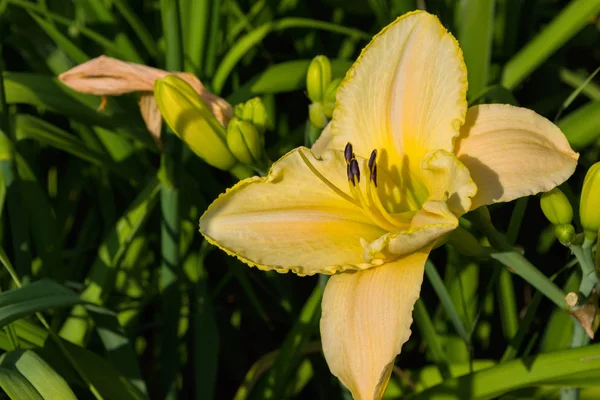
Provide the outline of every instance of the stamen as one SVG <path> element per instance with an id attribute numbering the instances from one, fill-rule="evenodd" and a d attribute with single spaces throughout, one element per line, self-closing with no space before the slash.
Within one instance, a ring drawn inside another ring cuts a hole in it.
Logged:
<path id="1" fill-rule="evenodd" d="M 304 153 L 300 149 L 299 153 L 302 159 L 309 169 L 325 184 L 344 199 L 357 206 L 360 206 L 356 199 L 349 196 L 336 186 L 330 181 L 321 174 L 312 164 L 308 159 Z"/>
<path id="2" fill-rule="evenodd" d="M 376 188 L 375 181 L 371 182 L 375 185 L 372 188 L 371 184 L 367 184 L 367 196 L 374 206 L 379 212 L 386 221 L 393 225 L 398 229 L 403 229 L 407 226 L 402 224 L 410 224 L 410 220 L 408 221 L 400 221 L 389 213 L 387 211 L 381 202 Z"/>
<path id="3" fill-rule="evenodd" d="M 371 154 L 368 162 L 368 166 L 370 171 L 372 171 L 375 164 L 377 153 L 377 149 L 374 149 Z"/>
<path id="4" fill-rule="evenodd" d="M 384 229 L 392 232 L 397 231 L 399 227 L 382 217 L 382 215 L 377 212 L 363 195 L 361 189 L 359 185 L 356 186 L 350 185 L 350 190 L 354 197 L 358 199 L 361 206 L 364 212 L 378 225 Z"/>
<path id="5" fill-rule="evenodd" d="M 368 164 L 370 175 L 370 179 L 377 187 L 377 168 L 376 161 L 377 153 L 377 149 L 374 149 L 371 154 L 369 159 Z"/>
<path id="6" fill-rule="evenodd" d="M 353 158 L 350 163 L 348 167 L 349 167 L 349 178 L 354 185 L 356 185 L 361 182 L 360 181 L 360 171 L 357 160 Z"/>
<path id="7" fill-rule="evenodd" d="M 370 173 L 370 179 L 374 184 L 376 188 L 377 186 L 377 166 L 375 165 L 371 168 Z"/>
<path id="8" fill-rule="evenodd" d="M 350 164 L 351 160 L 354 158 L 353 147 L 351 143 L 349 142 L 348 142 L 344 150 L 344 156 L 347 164 Z"/>

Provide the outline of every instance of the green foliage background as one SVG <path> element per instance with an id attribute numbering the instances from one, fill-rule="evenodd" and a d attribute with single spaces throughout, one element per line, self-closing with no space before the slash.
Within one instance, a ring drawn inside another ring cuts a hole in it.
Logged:
<path id="1" fill-rule="evenodd" d="M 0 40 L 2 59 L 0 162 L 0 263 L 0 349 L 7 353 L 0 359 L 0 386 L 11 399 L 271 399 L 294 398 L 345 399 L 350 396 L 329 372 L 320 350 L 318 325 L 323 281 L 319 277 L 301 278 L 253 270 L 204 243 L 197 229 L 199 216 L 214 198 L 235 182 L 230 175 L 205 165 L 170 135 L 163 157 L 144 127 L 134 95 L 108 99 L 108 108 L 98 113 L 99 98 L 73 92 L 55 80 L 57 75 L 100 54 L 170 70 L 185 70 L 198 76 L 207 87 L 233 104 L 261 95 L 272 121 L 265 140 L 271 160 L 305 142 L 308 101 L 304 92 L 306 68 L 314 55 L 325 54 L 333 61 L 335 77 L 341 77 L 371 37 L 400 14 L 418 7 L 435 14 L 460 41 L 469 71 L 469 102 L 508 102 L 529 108 L 557 122 L 581 156 L 577 173 L 562 188 L 576 207 L 584 173 L 600 156 L 600 86 L 597 78 L 584 82 L 600 64 L 600 0 L 247 0 L 1 0 L 0 5 Z M 449 245 L 434 251 L 414 318 L 413 335 L 400 354 L 386 399 L 412 394 L 415 398 L 558 398 L 560 386 L 581 386 L 580 398 L 600 398 L 600 344 L 567 351 L 573 330 L 572 318 L 496 261 L 465 258 Z M 535 197 L 491 208 L 493 220 L 509 241 L 523 248 L 528 259 L 562 288 L 575 290 L 579 279 L 576 268 L 565 269 L 571 258 L 567 249 L 555 243 L 550 224 L 543 218 Z"/>

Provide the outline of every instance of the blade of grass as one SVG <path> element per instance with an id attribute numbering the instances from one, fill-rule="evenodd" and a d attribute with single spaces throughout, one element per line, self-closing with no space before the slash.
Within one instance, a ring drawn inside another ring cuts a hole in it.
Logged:
<path id="1" fill-rule="evenodd" d="M 568 108 L 572 103 L 579 95 L 590 83 L 599 71 L 600 73 L 600 67 L 598 67 L 590 76 L 577 87 L 561 105 L 554 120 L 558 120 L 562 114 L 564 110 Z"/>
<path id="2" fill-rule="evenodd" d="M 156 42 L 142 21 L 130 7 L 128 3 L 123 0 L 112 0 L 112 2 L 136 34 L 148 53 L 150 57 L 155 58 L 159 55 L 159 51 L 157 47 Z"/>
<path id="3" fill-rule="evenodd" d="M 591 100 L 600 100 L 600 86 L 593 82 L 591 80 L 589 76 L 585 76 L 565 68 L 561 68 L 560 73 L 560 77 L 563 82 L 575 89 L 581 88 L 581 93 L 587 96 Z"/>
<path id="4" fill-rule="evenodd" d="M 56 28 L 54 24 L 50 23 L 32 12 L 27 12 L 56 44 L 75 64 L 82 64 L 89 60 L 89 56 L 79 48 Z"/>
<path id="5" fill-rule="evenodd" d="M 110 52 L 126 61 L 131 61 L 135 62 L 140 60 L 139 58 L 135 58 L 132 53 L 125 51 L 115 44 L 110 40 L 96 32 L 83 26 L 79 26 L 78 28 L 81 34 L 87 37 L 102 47 L 108 52 Z M 8 0 L 9 3 L 27 10 L 39 13 L 46 18 L 62 25 L 69 26 L 72 24 L 72 20 L 54 13 L 50 12 L 36 4 L 23 0 Z"/>
<path id="6" fill-rule="evenodd" d="M 425 273 L 429 281 L 432 285 L 453 326 L 455 330 L 468 347 L 470 345 L 470 338 L 468 333 L 458 312 L 455 307 L 453 302 L 447 289 L 435 266 L 432 262 L 428 260 L 425 265 Z"/>
<path id="7" fill-rule="evenodd" d="M 560 47 L 590 22 L 593 17 L 600 11 L 600 0 L 573 0 L 536 36 L 522 49 L 510 59 L 504 68 L 501 84 L 511 90 L 516 87 Z"/>
<path id="8" fill-rule="evenodd" d="M 459 34 L 458 39 L 464 54 L 464 58 L 469 77 L 468 99 L 480 92 L 488 85 L 494 25 L 494 14 L 495 0 L 461 0 L 461 6 L 464 11 L 459 28 Z"/>

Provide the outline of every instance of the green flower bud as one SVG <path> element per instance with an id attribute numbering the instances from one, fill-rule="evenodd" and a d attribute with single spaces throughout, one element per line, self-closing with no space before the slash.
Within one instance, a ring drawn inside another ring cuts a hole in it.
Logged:
<path id="1" fill-rule="evenodd" d="M 266 129 L 267 121 L 267 112 L 265 107 L 262 101 L 258 96 L 244 103 L 238 104 L 235 108 L 235 116 L 242 120 L 252 123 L 257 129 L 263 135 Z"/>
<path id="2" fill-rule="evenodd" d="M 163 118 L 177 136 L 188 145 L 191 150 L 210 165 L 223 170 L 229 170 L 238 162 L 229 150 L 225 138 L 226 134 L 225 129 L 218 121 L 196 91 L 185 81 L 173 75 L 169 75 L 162 79 L 156 80 L 154 87 L 154 95 Z"/>
<path id="3" fill-rule="evenodd" d="M 580 202 L 580 220 L 585 232 L 586 237 L 593 239 L 595 238 L 600 228 L 600 162 L 597 162 L 589 169 L 584 180 Z"/>
<path id="4" fill-rule="evenodd" d="M 560 189 L 556 188 L 542 194 L 540 202 L 541 208 L 545 216 L 551 223 L 555 225 L 570 224 L 573 217 L 573 209 L 568 199 Z"/>
<path id="5" fill-rule="evenodd" d="M 322 102 L 324 99 L 325 92 L 332 78 L 331 65 L 329 59 L 325 56 L 320 55 L 315 57 L 311 62 L 308 69 L 306 79 L 307 90 L 309 99 L 314 103 Z"/>
<path id="6" fill-rule="evenodd" d="M 248 165 L 257 165 L 263 159 L 263 137 L 252 123 L 240 119 L 236 117 L 230 121 L 227 130 L 227 143 L 230 150 L 241 163 Z"/>
<path id="7" fill-rule="evenodd" d="M 554 233 L 556 237 L 563 245 L 568 246 L 570 245 L 575 237 L 575 231 L 573 225 L 568 223 L 566 224 L 555 225 L 554 229 Z"/>
<path id="8" fill-rule="evenodd" d="M 341 81 L 341 78 L 337 78 L 330 82 L 325 92 L 324 99 L 324 113 L 327 118 L 331 119 L 332 117 L 334 106 L 335 106 L 337 89 Z"/>
<path id="9" fill-rule="evenodd" d="M 324 113 L 323 106 L 321 103 L 314 103 L 309 105 L 309 119 L 311 123 L 315 126 L 319 128 L 323 128 L 328 124 L 328 120 Z"/>

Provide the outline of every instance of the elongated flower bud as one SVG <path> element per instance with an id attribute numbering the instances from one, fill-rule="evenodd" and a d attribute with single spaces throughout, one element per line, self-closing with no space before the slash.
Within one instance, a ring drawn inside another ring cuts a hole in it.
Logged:
<path id="1" fill-rule="evenodd" d="M 265 133 L 268 118 L 266 109 L 262 101 L 259 97 L 257 97 L 247 101 L 247 102 L 236 105 L 235 110 L 235 116 L 242 120 L 252 123 L 256 128 L 261 135 Z"/>
<path id="2" fill-rule="evenodd" d="M 264 143 L 262 135 L 258 131 L 256 127 L 251 123 L 235 117 L 230 122 L 227 129 L 227 143 L 230 150 L 239 161 L 247 165 L 256 165 L 260 163 L 263 157 L 263 151 Z"/>
<path id="3" fill-rule="evenodd" d="M 580 220 L 585 232 L 586 237 L 594 239 L 596 237 L 600 228 L 600 162 L 597 162 L 589 169 L 584 180 L 580 202 Z"/>
<path id="4" fill-rule="evenodd" d="M 548 220 L 554 225 L 570 224 L 573 217 L 573 209 L 568 199 L 560 189 L 555 188 L 547 192 L 542 194 L 540 202 L 541 209 Z"/>
<path id="5" fill-rule="evenodd" d="M 323 103 L 314 103 L 309 105 L 309 120 L 315 127 L 319 128 L 323 128 L 328 124 L 328 120 L 324 112 Z"/>
<path id="6" fill-rule="evenodd" d="M 206 104 L 193 88 L 183 80 L 173 75 L 170 75 L 156 81 L 154 87 L 154 95 L 159 108 L 164 119 L 178 137 L 189 146 L 191 150 L 210 165 L 223 170 L 230 170 L 238 161 L 229 150 L 226 143 L 226 132 L 224 127 L 220 124 Z"/>
<path id="7" fill-rule="evenodd" d="M 313 103 L 323 102 L 327 87 L 331 81 L 332 77 L 331 64 L 328 58 L 321 55 L 314 58 L 311 62 L 308 69 L 306 80 L 308 96 Z"/>
<path id="8" fill-rule="evenodd" d="M 335 106 L 337 89 L 341 81 L 341 78 L 337 78 L 330 82 L 325 92 L 323 103 L 324 103 L 323 110 L 326 117 L 330 119 L 332 118 L 334 106 Z"/>

